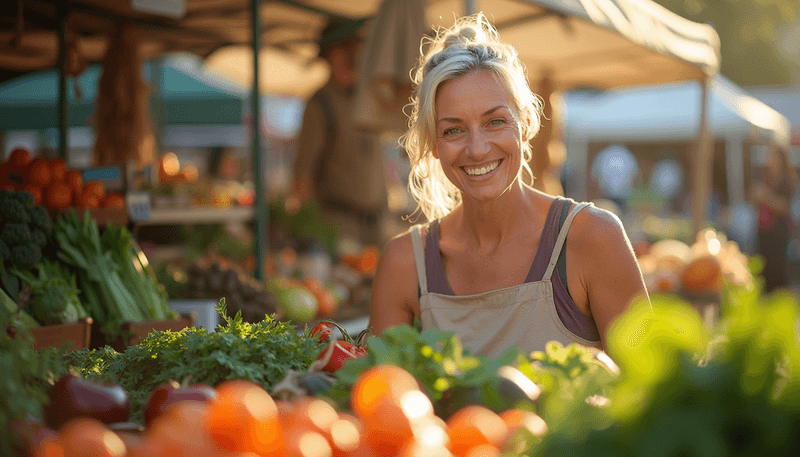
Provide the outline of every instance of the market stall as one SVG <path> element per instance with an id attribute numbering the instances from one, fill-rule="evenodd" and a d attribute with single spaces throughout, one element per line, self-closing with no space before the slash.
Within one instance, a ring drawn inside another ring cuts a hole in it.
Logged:
<path id="1" fill-rule="evenodd" d="M 137 457 L 157 455 L 240 456 L 431 456 L 652 455 L 654 441 L 665 455 L 748 455 L 761 452 L 784 456 L 796 449 L 798 424 L 796 303 L 782 297 L 763 302 L 755 285 L 722 283 L 724 271 L 702 257 L 723 246 L 720 237 L 707 237 L 689 252 L 705 262 L 683 281 L 701 290 L 723 291 L 729 300 L 724 325 L 710 329 L 692 309 L 673 298 L 635 304 L 609 337 L 608 354 L 577 345 L 552 344 L 528 355 L 512 348 L 500 358 L 477 357 L 463 349 L 457 335 L 398 326 L 378 337 L 352 336 L 325 322 L 304 330 L 270 315 L 251 323 L 232 313 L 223 300 L 216 308 L 221 325 L 213 330 L 183 325 L 171 332 L 145 323 L 152 331 L 142 339 L 126 339 L 124 351 L 109 344 L 92 351 L 35 350 L 32 316 L 18 311 L 20 303 L 0 291 L 2 304 L 0 342 L 5 383 L 0 383 L 0 454 Z M 311 42 L 325 15 L 373 15 L 378 2 L 296 1 L 265 2 L 140 0 L 111 2 L 83 0 L 71 3 L 81 39 L 95 38 L 119 17 L 148 27 L 146 39 L 156 53 L 172 47 L 207 55 L 221 43 L 253 41 L 253 48 L 260 48 L 259 31 L 268 40 L 279 40 L 282 25 L 301 25 Z M 122 323 L 145 322 L 147 317 L 175 317 L 163 304 L 143 257 L 125 242 L 126 230 L 112 225 L 101 232 L 94 218 L 70 214 L 56 219 L 54 230 L 61 259 L 73 267 L 60 273 L 41 268 L 33 282 L 46 281 L 45 275 L 80 272 L 96 295 L 87 301 L 98 313 L 125 312 Z M 540 22 L 578 34 L 589 17 L 647 42 L 670 24 L 692 28 L 674 18 L 660 23 L 653 18 L 665 12 L 645 2 L 616 2 L 629 15 L 595 15 L 611 2 L 573 2 L 575 22 L 558 2 L 539 2 L 552 10 L 535 10 L 532 2 L 491 2 L 518 16 L 504 17 L 511 37 L 517 23 Z M 47 245 L 46 222 L 34 222 L 33 213 L 43 214 L 27 192 L 2 192 L 32 214 L 4 205 L 3 236 L 13 240 L 14 268 L 23 267 L 23 242 Z M 66 14 L 56 2 L 30 0 L 17 3 L 22 18 L 29 12 L 48 25 L 60 24 L 62 45 L 68 41 Z M 37 61 L 23 57 L 19 47 L 32 46 L 30 28 L 41 24 L 29 18 L 7 34 L 19 44 L 11 73 L 30 71 Z M 280 280 L 257 284 L 281 296 L 308 301 L 318 285 Z M 351 270 L 366 275 L 375 267 L 376 252 L 366 251 L 343 261 Z M 694 62 L 668 77 L 706 78 L 703 65 Z M 204 282 L 204 287 L 226 286 L 239 272 L 229 269 Z M 62 146 L 66 135 L 65 80 L 60 77 Z M 644 36 L 625 25 L 624 17 L 656 27 Z M 259 7 L 277 22 L 260 30 L 258 16 L 246 14 Z M 614 34 L 592 35 L 598 45 L 613 42 Z M 258 133 L 259 99 L 254 96 L 252 118 Z M 630 60 L 638 48 L 624 46 L 623 60 Z M 255 134 L 254 161 L 258 165 L 259 134 Z M 667 51 L 669 67 L 676 67 L 676 56 Z M 292 252 L 285 251 L 280 261 L 292 262 Z M 259 80 L 258 59 L 254 59 L 254 81 Z M 475 10 L 476 2 L 465 2 L 466 12 Z M 38 57 L 53 49 L 39 46 Z M 257 33 L 246 34 L 248 21 Z M 138 326 L 117 329 L 135 333 Z M 60 286 L 71 288 L 68 275 Z M 437 9 L 448 2 L 430 2 Z M 309 29 L 303 20 L 317 21 Z M 243 295 L 248 285 L 237 285 Z"/>

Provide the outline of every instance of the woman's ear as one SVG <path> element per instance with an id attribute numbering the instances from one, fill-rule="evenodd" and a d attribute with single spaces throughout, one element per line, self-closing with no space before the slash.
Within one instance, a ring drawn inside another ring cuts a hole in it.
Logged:
<path id="1" fill-rule="evenodd" d="M 436 158 L 438 161 L 439 157 L 438 153 L 435 147 L 433 147 L 431 152 L 435 159 Z"/>

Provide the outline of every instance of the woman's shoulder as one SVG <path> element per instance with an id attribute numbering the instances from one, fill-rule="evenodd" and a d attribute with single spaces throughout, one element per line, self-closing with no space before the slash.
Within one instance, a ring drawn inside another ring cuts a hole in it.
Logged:
<path id="1" fill-rule="evenodd" d="M 427 232 L 427 224 L 421 224 L 410 228 L 404 232 L 393 237 L 386 245 L 382 255 L 383 261 L 390 270 L 399 272 L 408 271 L 414 271 L 415 263 L 414 244 L 413 237 L 417 236 L 421 238 L 420 241 L 424 244 L 424 239 Z"/>
<path id="2" fill-rule="evenodd" d="M 625 238 L 625 231 L 621 220 L 616 214 L 606 209 L 595 206 L 590 204 L 576 214 L 568 235 L 571 242 L 576 241 L 580 243 L 606 243 L 615 239 Z"/>

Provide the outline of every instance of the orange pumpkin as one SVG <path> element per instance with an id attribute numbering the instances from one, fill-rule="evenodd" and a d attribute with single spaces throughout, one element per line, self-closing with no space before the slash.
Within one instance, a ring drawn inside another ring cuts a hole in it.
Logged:
<path id="1" fill-rule="evenodd" d="M 699 292 L 720 290 L 722 282 L 722 275 L 720 262 L 715 256 L 708 255 L 696 259 L 690 262 L 683 271 L 681 278 L 682 284 L 685 290 Z"/>

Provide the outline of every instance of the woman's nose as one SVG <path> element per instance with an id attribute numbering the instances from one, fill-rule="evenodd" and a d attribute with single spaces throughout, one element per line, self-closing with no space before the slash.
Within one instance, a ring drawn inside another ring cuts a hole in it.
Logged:
<path id="1" fill-rule="evenodd" d="M 467 153 L 470 157 L 479 158 L 487 154 L 491 148 L 489 140 L 485 134 L 479 129 L 472 129 L 470 135 Z"/>

